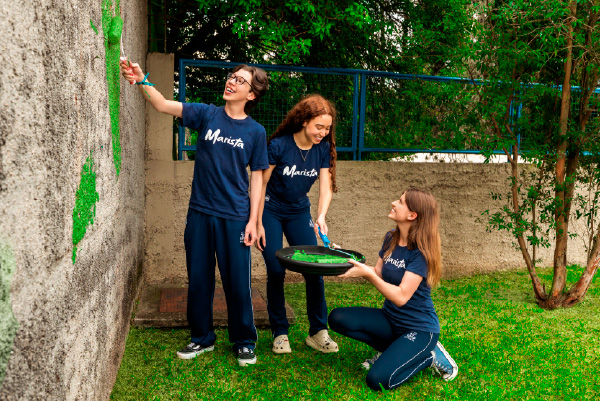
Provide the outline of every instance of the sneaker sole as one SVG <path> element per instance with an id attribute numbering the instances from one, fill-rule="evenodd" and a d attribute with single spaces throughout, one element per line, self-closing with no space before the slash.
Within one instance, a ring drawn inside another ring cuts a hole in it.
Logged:
<path id="1" fill-rule="evenodd" d="M 274 347 L 273 349 L 272 347 L 272 352 L 276 354 L 285 354 L 292 353 L 292 350 L 290 349 L 277 349 Z"/>
<path id="2" fill-rule="evenodd" d="M 188 359 L 192 359 L 205 352 L 209 352 L 214 350 L 214 346 L 209 346 L 197 352 L 191 353 L 180 353 L 178 350 L 177 354 L 178 358 L 188 360 Z"/>
<path id="3" fill-rule="evenodd" d="M 453 359 L 440 342 L 438 342 L 437 345 L 448 360 L 454 368 L 452 374 L 448 375 L 449 374 L 442 375 L 442 378 L 447 381 L 451 381 L 455 379 L 458 373 L 458 367 L 456 363 Z"/>
<path id="4" fill-rule="evenodd" d="M 252 364 L 252 365 L 257 363 L 257 359 L 255 356 L 255 358 L 247 360 L 244 360 L 238 359 L 238 362 L 239 366 L 244 367 L 248 365 Z"/>
<path id="5" fill-rule="evenodd" d="M 325 353 L 335 353 L 339 351 L 339 349 L 332 350 L 326 349 L 321 348 L 314 340 L 312 340 L 310 336 L 308 337 L 307 337 L 305 341 L 308 346 L 320 352 Z"/>

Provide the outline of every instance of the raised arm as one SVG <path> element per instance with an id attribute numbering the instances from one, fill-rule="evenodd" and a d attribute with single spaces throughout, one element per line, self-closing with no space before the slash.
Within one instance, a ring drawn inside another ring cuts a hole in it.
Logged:
<path id="1" fill-rule="evenodd" d="M 150 102 L 153 107 L 159 112 L 181 118 L 183 107 L 181 102 L 166 99 L 155 87 L 141 84 L 142 85 L 136 85 L 146 100 Z M 142 82 L 144 79 L 144 74 L 138 63 L 132 63 L 126 60 L 120 60 L 120 66 L 123 77 L 130 82 Z"/>

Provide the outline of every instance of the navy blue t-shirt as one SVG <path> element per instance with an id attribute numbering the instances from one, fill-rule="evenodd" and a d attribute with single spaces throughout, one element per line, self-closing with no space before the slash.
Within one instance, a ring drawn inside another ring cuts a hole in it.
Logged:
<path id="1" fill-rule="evenodd" d="M 382 277 L 385 282 L 396 285 L 400 284 L 407 270 L 422 277 L 421 283 L 413 295 L 406 304 L 401 307 L 396 306 L 386 298 L 383 308 L 384 312 L 396 330 L 402 332 L 408 330 L 415 330 L 436 333 L 440 332 L 439 322 L 431 296 L 431 289 L 427 284 L 427 276 L 428 266 L 425 258 L 419 249 L 408 250 L 408 247 L 398 246 L 384 262 L 382 269 Z M 390 237 L 388 233 L 378 256 L 383 257 L 386 244 Z"/>
<path id="2" fill-rule="evenodd" d="M 293 135 L 286 135 L 272 139 L 268 145 L 268 159 L 270 165 L 275 165 L 266 189 L 265 208 L 277 212 L 299 212 L 311 206 L 307 194 L 319 175 L 320 168 L 330 168 L 330 142 L 323 141 L 318 144 L 314 144 L 310 150 L 301 150 L 294 141 Z"/>
<path id="3" fill-rule="evenodd" d="M 268 162 L 266 144 L 266 133 L 264 127 L 250 117 L 240 120 L 230 118 L 222 107 L 198 103 L 183 103 L 183 126 L 196 129 L 198 133 L 192 189 L 189 208 L 211 215 L 236 220 L 245 220 L 249 219 L 250 205 L 248 193 L 249 184 L 247 166 L 253 171 L 268 169 Z"/>

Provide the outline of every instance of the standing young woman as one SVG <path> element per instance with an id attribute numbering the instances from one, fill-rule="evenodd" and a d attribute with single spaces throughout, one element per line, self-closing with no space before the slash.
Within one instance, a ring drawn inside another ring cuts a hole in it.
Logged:
<path id="1" fill-rule="evenodd" d="M 388 217 L 396 223 L 396 228 L 386 234 L 375 267 L 352 261 L 353 267 L 340 277 L 362 277 L 372 283 L 386 299 L 382 309 L 362 307 L 335 308 L 329 316 L 330 327 L 340 334 L 366 343 L 378 351 L 375 357 L 364 362 L 363 367 L 369 370 L 366 380 L 372 390 L 391 389 L 401 385 L 426 367 L 435 368 L 446 381 L 455 379 L 459 368 L 438 341 L 440 330 L 439 322 L 431 297 L 431 289 L 437 285 L 441 277 L 441 243 L 438 229 L 440 217 L 436 200 L 430 193 L 416 189 L 408 189 L 393 203 Z"/>
<path id="2" fill-rule="evenodd" d="M 157 111 L 181 118 L 184 126 L 199 130 L 191 193 L 184 237 L 189 284 L 188 293 L 187 316 L 191 331 L 191 343 L 177 352 L 179 359 L 190 359 L 213 349 L 216 338 L 213 325 L 213 302 L 215 287 L 215 264 L 217 260 L 227 301 L 229 338 L 240 366 L 256 363 L 257 359 L 254 352 L 257 334 L 253 318 L 250 281 L 250 248 L 256 237 L 257 221 L 262 185 L 262 171 L 268 167 L 266 148 L 266 133 L 264 127 L 247 115 L 268 89 L 268 77 L 262 69 L 241 64 L 227 75 L 223 96 L 226 104 L 221 107 L 199 103 L 184 103 L 168 100 L 148 83 L 139 65 L 121 61 L 121 70 L 125 79 L 138 84 L 143 95 Z M 250 182 L 250 195 L 247 169 L 248 165 L 252 172 Z"/>
<path id="3" fill-rule="evenodd" d="M 292 353 L 288 338 L 289 325 L 285 311 L 284 282 L 286 271 L 275 257 L 275 251 L 282 248 L 284 234 L 290 245 L 317 245 L 316 235 L 319 227 L 322 233 L 327 234 L 328 228 L 325 219 L 332 197 L 332 193 L 337 191 L 335 169 L 336 158 L 335 137 L 336 110 L 332 104 L 320 95 L 314 94 L 304 98 L 291 109 L 268 142 L 269 168 L 263 172 L 263 196 L 259 210 L 257 247 L 262 251 L 267 271 L 267 305 L 273 338 L 273 353 Z M 322 276 L 304 275 L 306 283 L 307 313 L 310 326 L 306 344 L 323 353 L 338 352 L 338 345 L 328 336 L 327 323 L 327 308 L 324 292 L 324 282 Z M 307 194 L 318 177 L 319 179 L 319 197 L 316 221 L 312 223 L 310 204 Z"/>

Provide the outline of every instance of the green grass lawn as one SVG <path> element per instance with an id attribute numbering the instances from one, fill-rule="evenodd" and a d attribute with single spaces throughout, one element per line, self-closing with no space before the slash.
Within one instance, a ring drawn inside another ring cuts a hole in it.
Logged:
<path id="1" fill-rule="evenodd" d="M 389 392 L 374 392 L 365 385 L 365 372 L 358 365 L 374 353 L 368 346 L 332 333 L 341 348 L 337 354 L 321 354 L 303 344 L 308 330 L 303 284 L 286 285 L 286 298 L 296 313 L 297 323 L 289 330 L 293 354 L 277 355 L 271 352 L 270 330 L 260 329 L 257 347 L 258 364 L 243 368 L 238 366 L 228 341 L 226 330 L 218 329 L 215 350 L 191 360 L 179 360 L 174 352 L 189 342 L 189 330 L 144 329 L 133 327 L 128 335 L 125 352 L 111 398 L 115 400 L 330 400 L 397 399 L 420 400 L 600 400 L 600 289 L 596 280 L 592 285 L 585 300 L 574 308 L 551 311 L 541 310 L 534 302 L 528 274 L 522 271 L 496 273 L 445 281 L 432 293 L 442 328 L 440 339 L 460 367 L 458 376 L 453 382 L 446 382 L 426 369 L 401 387 Z M 380 307 L 383 297 L 369 284 L 326 283 L 326 295 L 329 308 L 354 305 Z M 575 268 L 568 276 L 571 282 L 578 276 Z M 548 285 L 551 276 L 549 269 L 543 277 Z"/>

